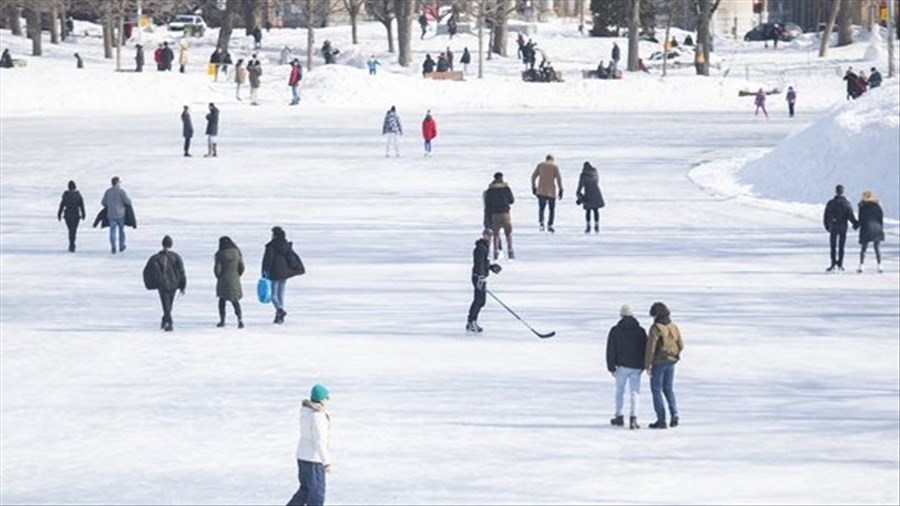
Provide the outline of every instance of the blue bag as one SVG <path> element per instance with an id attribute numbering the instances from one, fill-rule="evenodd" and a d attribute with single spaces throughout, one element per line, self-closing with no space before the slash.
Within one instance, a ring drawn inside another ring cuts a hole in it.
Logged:
<path id="1" fill-rule="evenodd" d="M 268 278 L 262 277 L 258 280 L 257 289 L 257 294 L 259 302 L 265 304 L 270 303 L 272 299 L 272 291 L 271 282 Z"/>

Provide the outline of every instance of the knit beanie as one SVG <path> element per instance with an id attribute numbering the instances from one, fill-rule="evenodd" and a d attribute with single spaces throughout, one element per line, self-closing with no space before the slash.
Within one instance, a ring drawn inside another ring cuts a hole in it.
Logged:
<path id="1" fill-rule="evenodd" d="M 328 389 L 324 385 L 320 384 L 316 384 L 311 390 L 310 399 L 313 402 L 320 402 L 330 398 L 330 394 Z"/>
<path id="2" fill-rule="evenodd" d="M 633 316 L 633 312 L 630 306 L 626 304 L 624 304 L 620 309 L 619 313 L 620 317 Z"/>

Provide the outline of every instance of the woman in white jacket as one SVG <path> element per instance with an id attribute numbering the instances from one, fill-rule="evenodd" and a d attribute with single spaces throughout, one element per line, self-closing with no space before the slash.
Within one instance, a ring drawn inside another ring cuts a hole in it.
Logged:
<path id="1" fill-rule="evenodd" d="M 326 409 L 326 404 L 330 397 L 329 391 L 324 385 L 316 384 L 311 391 L 310 398 L 302 402 L 300 413 L 300 438 L 297 449 L 298 474 L 300 485 L 299 489 L 288 502 L 288 506 L 320 506 L 324 505 L 326 486 L 325 474 L 329 471 L 330 459 L 328 448 L 329 444 L 330 417 Z"/>

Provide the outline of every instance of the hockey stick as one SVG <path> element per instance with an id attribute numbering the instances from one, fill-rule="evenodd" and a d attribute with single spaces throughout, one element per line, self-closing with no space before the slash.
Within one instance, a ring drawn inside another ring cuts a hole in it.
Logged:
<path id="1" fill-rule="evenodd" d="M 550 338 L 555 336 L 555 330 L 544 334 L 540 333 L 533 328 L 526 322 L 508 306 L 497 297 L 494 293 L 489 290 L 485 289 L 485 291 L 503 307 L 519 320 L 519 321 L 535 334 L 538 337 L 543 339 Z"/>

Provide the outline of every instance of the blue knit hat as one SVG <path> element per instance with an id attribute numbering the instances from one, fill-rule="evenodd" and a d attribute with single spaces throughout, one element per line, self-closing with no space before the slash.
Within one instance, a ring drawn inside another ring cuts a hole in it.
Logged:
<path id="1" fill-rule="evenodd" d="M 320 384 L 316 384 L 311 390 L 310 399 L 313 402 L 320 402 L 330 398 L 330 394 L 328 389 L 324 385 Z"/>

